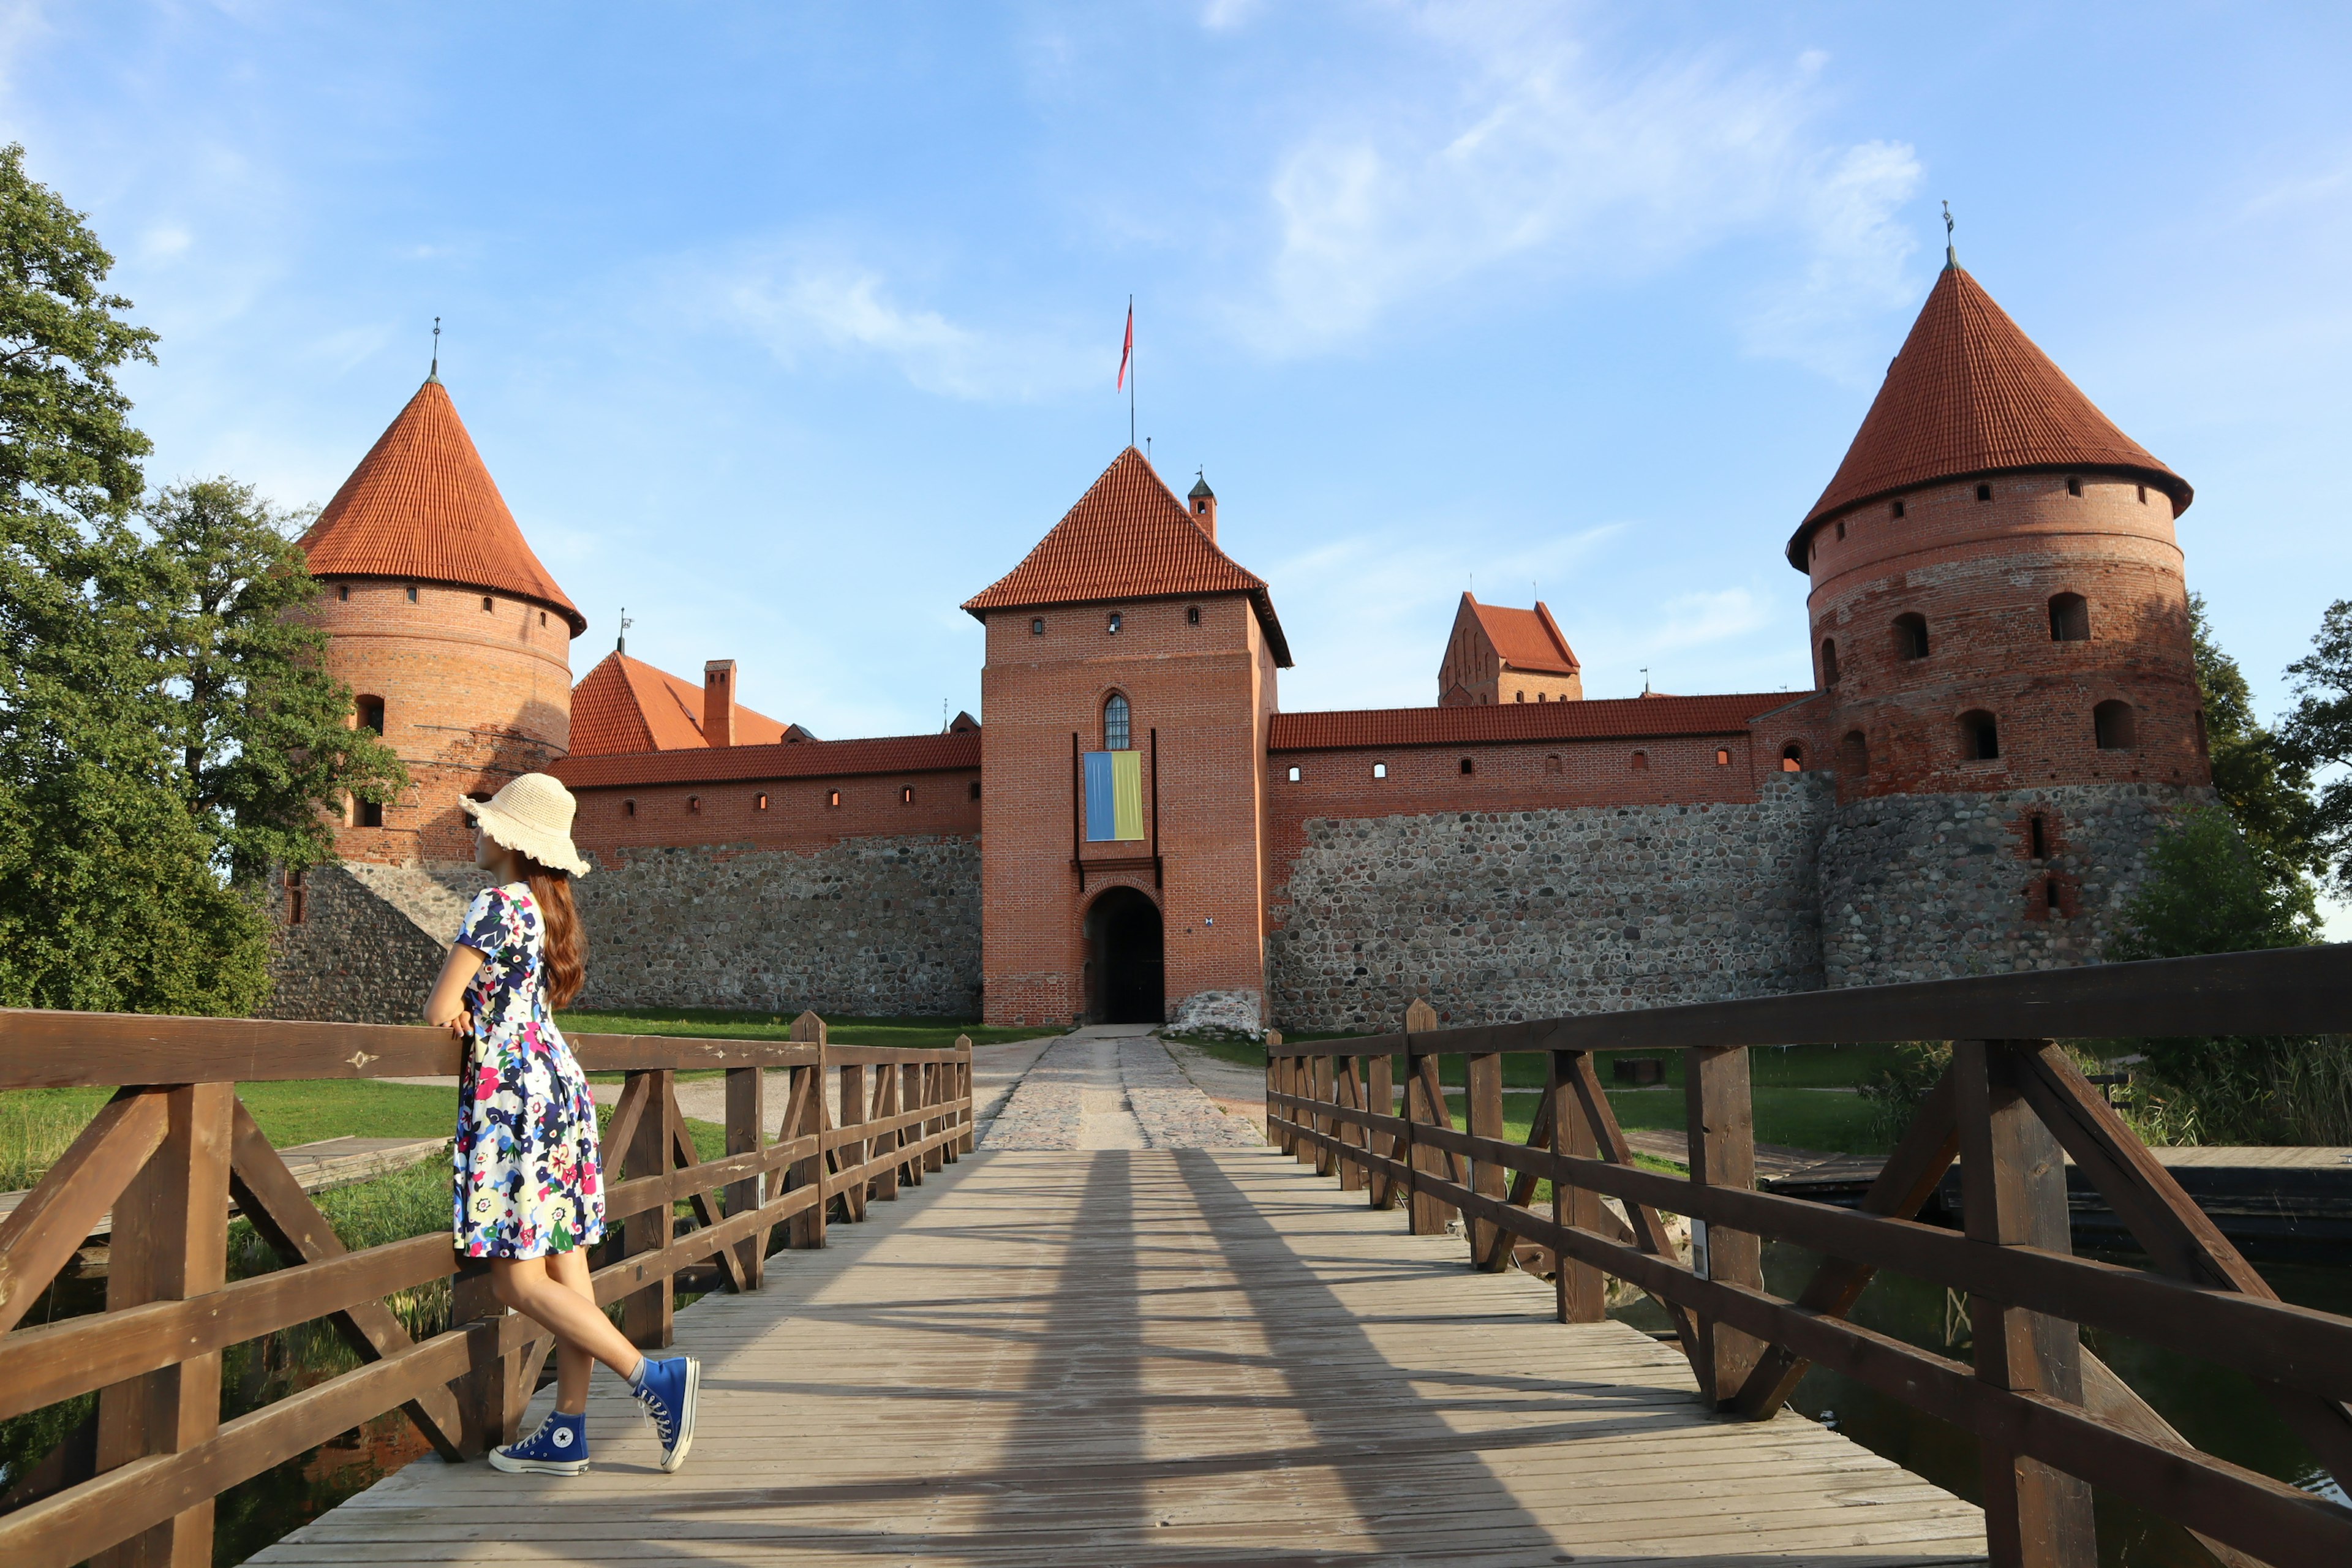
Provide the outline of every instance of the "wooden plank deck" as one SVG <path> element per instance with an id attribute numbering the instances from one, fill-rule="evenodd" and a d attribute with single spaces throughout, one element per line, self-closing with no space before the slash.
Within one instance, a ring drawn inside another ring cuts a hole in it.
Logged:
<path id="1" fill-rule="evenodd" d="M 1680 1355 L 1619 1323 L 1567 1327 L 1550 1321 L 1551 1288 L 1526 1274 L 1473 1275 L 1457 1237 L 1422 1237 L 1274 1151 L 982 1152 L 833 1233 L 828 1250 L 777 1258 L 761 1295 L 708 1298 L 677 1318 L 677 1344 L 705 1360 L 700 1433 L 681 1474 L 658 1473 L 652 1433 L 602 1373 L 591 1411 L 596 1469 L 569 1481 L 421 1460 L 253 1559 L 264 1563 L 657 1563 L 1071 1564 L 1406 1563 L 1947 1564 L 1983 1560 L 1979 1511 L 1798 1415 L 1757 1425 L 1703 1414 Z"/>

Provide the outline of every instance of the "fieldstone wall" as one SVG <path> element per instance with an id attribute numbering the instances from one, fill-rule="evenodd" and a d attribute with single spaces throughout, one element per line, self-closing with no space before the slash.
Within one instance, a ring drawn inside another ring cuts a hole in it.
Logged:
<path id="1" fill-rule="evenodd" d="M 1835 808 L 1820 851 L 1824 972 L 1830 986 L 1872 984 L 2096 963 L 2118 913 L 2144 879 L 2148 850 L 2166 818 L 2186 805 L 2210 803 L 2210 790 L 2135 784 L 2044 787 L 1997 793 L 1869 797 Z M 2033 858 L 2032 818 L 2042 816 L 2044 857 Z"/>
<path id="2" fill-rule="evenodd" d="M 982 881 L 979 841 L 958 836 L 856 837 L 811 854 L 760 849 L 747 845 L 633 849 L 600 863 L 573 887 L 589 940 L 588 984 L 575 1005 L 769 1008 L 790 1016 L 804 1009 L 856 1016 L 979 1016 L 982 980 Z"/>
<path id="3" fill-rule="evenodd" d="M 1444 1022 L 1461 1024 L 1514 1020 L 1811 989 L 1822 985 L 1815 847 L 1832 802 L 1830 775 L 1801 773 L 1768 781 L 1758 803 L 1635 805 L 1309 821 L 1268 946 L 1272 1021 L 1284 1029 L 1395 1028 L 1411 999 L 1426 995 Z"/>
<path id="4" fill-rule="evenodd" d="M 437 933 L 427 925 L 451 899 L 422 873 L 399 868 L 350 865 L 313 867 L 304 874 L 302 921 L 288 924 L 288 893 L 279 877 L 270 879 L 274 929 L 273 992 L 258 1016 L 271 1018 L 374 1023 L 414 1022 L 442 966 L 464 905 L 458 901 Z"/>

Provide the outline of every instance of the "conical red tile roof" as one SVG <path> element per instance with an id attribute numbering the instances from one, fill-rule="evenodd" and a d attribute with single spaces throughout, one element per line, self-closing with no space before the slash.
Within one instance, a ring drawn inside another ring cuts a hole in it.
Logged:
<path id="1" fill-rule="evenodd" d="M 1279 665 L 1287 668 L 1292 661 L 1265 581 L 1238 565 L 1211 540 L 1137 447 L 1126 447 L 1068 512 L 1009 574 L 962 605 L 967 611 L 984 620 L 986 611 L 1065 604 L 1229 593 L 1248 593 Z"/>
<path id="2" fill-rule="evenodd" d="M 2192 488 L 2111 422 L 1965 270 L 1954 264 L 1943 270 L 1836 473 L 1789 543 L 1789 559 L 1803 571 L 1811 531 L 1849 509 L 1917 485 L 2003 471 L 2074 468 L 2127 472 L 2144 478 L 2170 496 L 2176 517 L 2192 500 Z"/>
<path id="3" fill-rule="evenodd" d="M 504 592 L 544 605 L 563 614 L 577 637 L 587 623 L 529 547 L 444 387 L 436 377 L 425 382 L 343 483 L 301 541 L 313 574 L 404 578 Z"/>

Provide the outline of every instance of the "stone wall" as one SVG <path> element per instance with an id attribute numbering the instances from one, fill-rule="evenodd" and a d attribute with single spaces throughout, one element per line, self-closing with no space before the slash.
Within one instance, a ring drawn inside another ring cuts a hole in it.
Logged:
<path id="1" fill-rule="evenodd" d="M 301 922 L 288 924 L 288 892 L 279 878 L 271 878 L 274 927 L 273 992 L 260 1016 L 344 1022 L 395 1023 L 415 1021 L 446 955 L 446 938 L 456 934 L 457 916 L 449 913 L 445 932 L 436 935 L 425 925 L 449 898 L 420 872 L 389 867 L 321 866 L 303 873 Z"/>
<path id="2" fill-rule="evenodd" d="M 1628 805 L 1307 821 L 1269 947 L 1273 1022 L 1285 1029 L 1395 1028 L 1412 998 L 1425 995 L 1448 1024 L 1504 1021 L 1811 989 L 1822 985 L 1815 845 L 1832 803 L 1828 775 L 1795 773 L 1765 782 L 1756 803 Z"/>
<path id="3" fill-rule="evenodd" d="M 2140 784 L 2058 786 L 1983 794 L 1866 797 L 1834 809 L 1820 852 L 1824 971 L 1832 986 L 1883 984 L 2095 963 L 2118 914 L 2145 875 L 2147 853 L 2165 818 L 2186 804 L 2210 801 L 2210 791 Z M 2035 858 L 2032 821 L 2041 816 L 2042 857 Z"/>
<path id="4" fill-rule="evenodd" d="M 693 1006 L 875 1016 L 978 1016 L 982 982 L 980 847 L 968 837 L 910 836 L 849 839 L 811 854 L 731 846 L 634 848 L 603 860 L 574 889 L 589 941 L 588 980 L 577 1006 Z"/>

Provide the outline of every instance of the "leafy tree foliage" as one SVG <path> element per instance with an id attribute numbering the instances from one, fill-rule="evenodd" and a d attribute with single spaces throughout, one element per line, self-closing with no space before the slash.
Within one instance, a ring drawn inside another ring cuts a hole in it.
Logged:
<path id="1" fill-rule="evenodd" d="M 2169 824 L 2151 847 L 2148 876 L 2122 914 L 2106 955 L 2116 960 L 2165 958 L 2300 945 L 2315 940 L 2316 928 L 2307 887 L 2280 884 L 2225 810 L 2191 807 Z"/>
<path id="2" fill-rule="evenodd" d="M 247 486 L 219 478 L 165 489 L 145 504 L 139 516 L 152 538 L 143 553 L 145 602 L 152 607 L 147 647 L 166 697 L 158 712 L 177 755 L 177 776 L 187 807 L 218 841 L 224 870 L 247 883 L 272 865 L 301 867 L 333 858 L 331 837 L 320 812 L 336 808 L 346 793 L 387 803 L 407 781 L 397 757 L 372 732 L 351 730 L 352 693 L 324 668 L 327 637 L 310 612 L 322 593 L 295 542 L 308 515 L 280 512 Z"/>
<path id="3" fill-rule="evenodd" d="M 2281 739 L 2288 756 L 2307 772 L 2352 764 L 2352 600 L 2337 600 L 2326 611 L 2311 653 L 2287 668 L 2298 700 L 2282 728 Z M 2310 828 L 2315 858 L 2331 870 L 2336 887 L 2352 894 L 2352 774 L 2339 773 L 2320 786 Z"/>
<path id="4" fill-rule="evenodd" d="M 345 779 L 381 791 L 390 759 L 369 737 L 330 736 L 321 714 L 348 703 L 317 666 L 315 632 L 269 621 L 315 590 L 269 515 L 237 487 L 189 487 L 157 497 L 140 525 L 141 461 L 150 449 L 114 377 L 127 363 L 153 361 L 154 333 L 123 320 L 131 302 L 103 288 L 113 261 L 77 212 L 26 174 L 21 147 L 0 148 L 0 1005 L 228 1014 L 249 1011 L 266 996 L 269 928 L 252 877 L 274 855 L 300 865 L 329 847 L 299 802 L 332 800 Z"/>
<path id="5" fill-rule="evenodd" d="M 2235 660 L 2221 648 L 2212 634 L 2202 595 L 2189 596 L 2196 674 L 2202 698 L 2214 788 L 2252 850 L 2283 882 L 2325 863 L 2313 840 L 2316 821 L 2309 763 L 2256 719 L 2249 685 Z"/>

